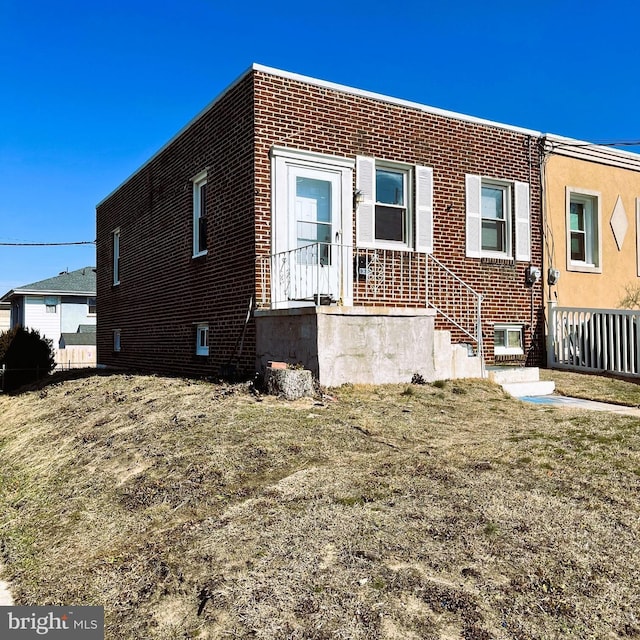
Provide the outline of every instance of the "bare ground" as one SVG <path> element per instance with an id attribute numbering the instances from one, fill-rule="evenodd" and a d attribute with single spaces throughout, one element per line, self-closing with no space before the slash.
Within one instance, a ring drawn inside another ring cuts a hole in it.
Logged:
<path id="1" fill-rule="evenodd" d="M 529 405 L 508 397 L 496 386 L 482 380 L 378 387 L 345 386 L 319 398 L 290 402 L 254 394 L 247 385 L 221 385 L 170 378 L 116 375 L 67 381 L 13 397 L 0 397 L 0 540 L 4 570 L 18 604 L 93 604 L 105 606 L 107 638 L 418 639 L 640 638 L 640 423 L 636 418 Z M 624 390 L 609 390 L 612 380 L 591 376 L 572 383 L 640 405 L 640 387 L 624 381 Z"/>

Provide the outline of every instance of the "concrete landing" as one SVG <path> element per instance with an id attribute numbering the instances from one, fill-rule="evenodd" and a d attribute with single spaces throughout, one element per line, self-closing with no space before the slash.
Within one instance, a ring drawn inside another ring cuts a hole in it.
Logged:
<path id="1" fill-rule="evenodd" d="M 555 387 L 554 381 L 539 381 L 539 367 L 490 366 L 486 368 L 486 375 L 488 379 L 502 386 L 503 389 L 512 396 L 520 398 L 526 396 L 543 396 L 554 393 Z"/>

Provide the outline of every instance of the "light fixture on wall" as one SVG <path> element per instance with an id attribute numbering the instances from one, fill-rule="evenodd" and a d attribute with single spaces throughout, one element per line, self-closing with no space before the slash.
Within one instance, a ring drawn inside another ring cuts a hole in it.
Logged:
<path id="1" fill-rule="evenodd" d="M 360 189 L 356 189 L 353 194 L 354 205 L 358 205 L 363 203 L 365 198 L 364 199 L 364 194 Z"/>

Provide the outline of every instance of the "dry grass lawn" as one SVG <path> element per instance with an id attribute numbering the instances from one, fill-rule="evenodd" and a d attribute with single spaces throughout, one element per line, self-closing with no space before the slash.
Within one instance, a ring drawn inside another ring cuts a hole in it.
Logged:
<path id="1" fill-rule="evenodd" d="M 4 570 L 19 604 L 103 604 L 109 639 L 257 638 L 262 639 L 463 639 L 640 638 L 640 423 L 636 418 L 526 404 L 505 395 L 499 387 L 481 380 L 380 387 L 345 386 L 319 398 L 290 402 L 254 394 L 247 385 L 221 385 L 162 377 L 114 375 L 71 380 L 12 397 L 0 397 L 0 540 Z M 595 397 L 640 405 L 640 387 L 631 383 L 562 373 L 561 388 L 582 384 Z"/>

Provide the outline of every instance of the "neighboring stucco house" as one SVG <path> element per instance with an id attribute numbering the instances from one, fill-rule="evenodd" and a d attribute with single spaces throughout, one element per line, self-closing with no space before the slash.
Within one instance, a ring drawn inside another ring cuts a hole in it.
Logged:
<path id="1" fill-rule="evenodd" d="M 545 159 L 544 166 L 545 214 L 545 266 L 558 272 L 549 285 L 548 271 L 545 275 L 547 298 L 562 306 L 616 309 L 620 307 L 628 289 L 637 289 L 640 285 L 640 154 L 549 135 L 544 138 Z"/>
<path id="2" fill-rule="evenodd" d="M 71 272 L 62 272 L 57 276 L 16 288 L 6 293 L 0 300 L 11 304 L 10 328 L 18 326 L 38 330 L 43 337 L 52 340 L 57 366 L 95 366 L 96 360 L 95 348 L 96 304 L 96 268 L 88 266 Z M 64 335 L 77 333 L 84 326 L 82 339 L 85 343 L 83 353 L 74 353 L 74 359 L 66 349 Z M 93 327 L 93 333 L 86 328 Z"/>
<path id="3" fill-rule="evenodd" d="M 98 326 L 98 361 L 101 365 L 197 375 L 213 375 L 233 369 L 245 372 L 263 369 L 269 359 L 308 366 L 323 384 L 408 381 L 415 372 L 427 379 L 481 374 L 480 360 L 539 363 L 543 353 L 542 287 L 531 274 L 542 267 L 541 219 L 538 132 L 471 117 L 294 74 L 254 65 L 97 207 L 98 298 L 101 310 Z"/>
<path id="4" fill-rule="evenodd" d="M 640 300 L 640 155 L 626 151 L 550 135 L 541 142 L 544 153 L 543 171 L 544 197 L 545 297 L 547 301 L 548 363 L 553 366 L 599 371 L 604 370 L 640 375 L 640 314 L 637 307 Z"/>

